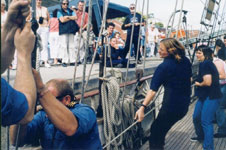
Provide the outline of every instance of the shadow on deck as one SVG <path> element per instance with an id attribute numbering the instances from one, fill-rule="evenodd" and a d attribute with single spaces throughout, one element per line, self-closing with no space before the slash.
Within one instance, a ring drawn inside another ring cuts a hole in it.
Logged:
<path id="1" fill-rule="evenodd" d="M 187 115 L 181 120 L 175 124 L 167 134 L 165 143 L 164 150 L 202 150 L 202 143 L 196 142 L 192 142 L 191 143 L 190 138 L 195 135 L 194 127 L 193 124 L 192 120 L 192 116 L 196 102 L 193 102 L 190 106 Z M 226 138 L 214 138 L 214 146 L 215 150 L 226 150 Z M 139 149 L 142 150 L 148 150 L 149 148 L 149 143 L 147 142 Z M 217 127 L 217 126 L 218 125 L 214 124 L 214 129 L 216 133 Z"/>

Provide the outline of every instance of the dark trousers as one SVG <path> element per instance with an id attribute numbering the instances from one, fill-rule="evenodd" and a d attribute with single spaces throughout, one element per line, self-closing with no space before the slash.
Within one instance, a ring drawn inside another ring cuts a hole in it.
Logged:
<path id="1" fill-rule="evenodd" d="M 112 60 L 112 63 L 113 67 L 119 64 L 122 64 L 124 68 L 125 67 L 127 66 L 128 59 L 125 59 L 121 58 L 123 59 Z M 106 65 L 107 67 L 111 67 L 110 59 L 108 59 Z"/>
<path id="2" fill-rule="evenodd" d="M 182 112 L 181 111 L 175 112 L 169 112 L 164 110 L 164 108 L 161 108 L 159 113 L 156 119 L 151 126 L 151 134 L 149 139 L 150 147 L 163 147 L 165 143 L 165 137 L 167 133 L 174 124 L 185 116 L 187 112 L 187 110 Z"/>
<path id="3" fill-rule="evenodd" d="M 138 50 L 138 60 L 140 60 L 141 54 L 139 48 L 137 49 L 138 43 L 138 40 L 139 36 L 133 36 L 133 39 L 132 44 L 134 44 L 134 49 L 135 59 L 137 55 L 137 50 Z M 126 58 L 128 51 L 129 53 L 130 41 L 130 35 L 127 35 L 127 40 L 126 41 L 124 50 L 123 54 L 123 58 Z"/>

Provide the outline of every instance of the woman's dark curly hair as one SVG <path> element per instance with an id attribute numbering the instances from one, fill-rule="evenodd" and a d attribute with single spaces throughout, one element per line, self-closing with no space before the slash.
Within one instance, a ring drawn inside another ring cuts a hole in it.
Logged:
<path id="1" fill-rule="evenodd" d="M 197 47 L 199 48 L 196 49 L 196 51 L 200 51 L 204 53 L 203 54 L 205 58 L 205 60 L 213 60 L 213 50 L 209 47 L 205 45 L 201 45 Z"/>

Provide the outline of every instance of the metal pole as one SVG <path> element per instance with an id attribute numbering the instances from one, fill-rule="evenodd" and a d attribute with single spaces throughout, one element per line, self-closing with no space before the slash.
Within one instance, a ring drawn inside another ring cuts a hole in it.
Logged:
<path id="1" fill-rule="evenodd" d="M 99 71 L 99 78 L 102 77 L 103 77 L 104 73 L 104 62 L 105 62 L 104 58 L 105 54 L 104 51 L 104 40 L 105 36 L 101 33 L 100 33 L 102 38 L 101 39 L 101 51 L 100 56 Z M 101 94 L 101 88 L 103 81 L 99 79 L 99 104 L 97 110 L 97 116 L 99 117 L 103 117 L 102 101 Z M 104 30 L 106 21 L 106 16 L 109 2 L 110 1 L 106 0 L 104 4 L 102 5 L 107 5 L 102 7 L 106 7 L 105 8 L 103 12 L 103 18 L 102 22 L 103 26 L 102 30 L 100 30 L 100 32 Z M 97 52 L 97 49 L 96 50 Z"/>
<path id="2" fill-rule="evenodd" d="M 181 17 L 184 3 L 184 0 L 182 0 L 182 2 L 181 6 L 179 19 L 178 28 L 176 34 L 176 39 L 178 39 L 178 32 L 180 27 L 181 21 Z"/>
<path id="3" fill-rule="evenodd" d="M 82 87 L 82 91 L 80 104 L 84 99 L 84 91 L 85 89 L 84 88 L 85 84 L 86 80 L 85 82 L 86 71 L 87 55 L 88 55 L 89 47 L 90 31 L 91 28 L 90 28 L 92 20 L 92 0 L 89 0 L 89 8 L 88 12 L 89 16 L 87 30 L 87 35 L 85 47 L 85 58 L 83 68 L 83 72 Z"/>
<path id="4" fill-rule="evenodd" d="M 174 9 L 174 13 L 172 14 L 174 14 L 171 26 L 169 34 L 167 30 L 166 34 L 167 32 L 167 37 L 169 37 L 172 31 L 173 26 L 176 13 L 177 5 L 178 4 L 178 0 L 176 0 L 175 8 Z M 167 27 L 168 29 L 168 26 Z"/>

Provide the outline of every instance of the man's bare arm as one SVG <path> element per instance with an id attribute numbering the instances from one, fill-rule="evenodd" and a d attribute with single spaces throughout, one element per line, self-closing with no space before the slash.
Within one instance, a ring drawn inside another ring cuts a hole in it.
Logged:
<path id="1" fill-rule="evenodd" d="M 29 6 L 30 2 L 29 1 L 17 0 L 13 0 L 9 8 L 6 21 L 1 30 L 1 75 L 6 70 L 11 63 L 13 59 L 15 50 L 14 41 L 14 36 L 17 29 L 17 28 L 22 27 L 23 23 L 24 22 L 26 17 L 28 16 L 30 11 Z"/>
<path id="2" fill-rule="evenodd" d="M 21 124 L 25 124 L 29 122 L 33 119 L 34 113 L 34 109 L 36 101 L 36 96 L 37 92 L 36 91 L 36 87 L 34 79 L 32 72 L 31 61 L 31 51 L 32 53 L 34 47 L 35 37 L 31 29 L 31 23 L 26 23 L 22 32 L 20 28 L 18 28 L 16 32 L 14 41 L 16 49 L 17 49 L 17 58 L 18 64 L 17 68 L 16 77 L 14 85 L 14 88 L 22 93 L 26 96 L 29 108 L 28 111 L 25 116 L 20 122 Z"/>
<path id="3" fill-rule="evenodd" d="M 78 122 L 75 116 L 74 115 L 67 107 L 54 97 L 52 93 L 48 91 L 48 90 L 44 85 L 41 78 L 40 74 L 37 71 L 33 70 L 33 72 L 35 79 L 36 84 L 38 92 L 42 95 L 39 99 L 40 102 L 44 110 L 48 116 L 48 117 L 57 129 L 58 129 L 68 136 L 72 136 L 77 130 L 78 126 Z"/>

